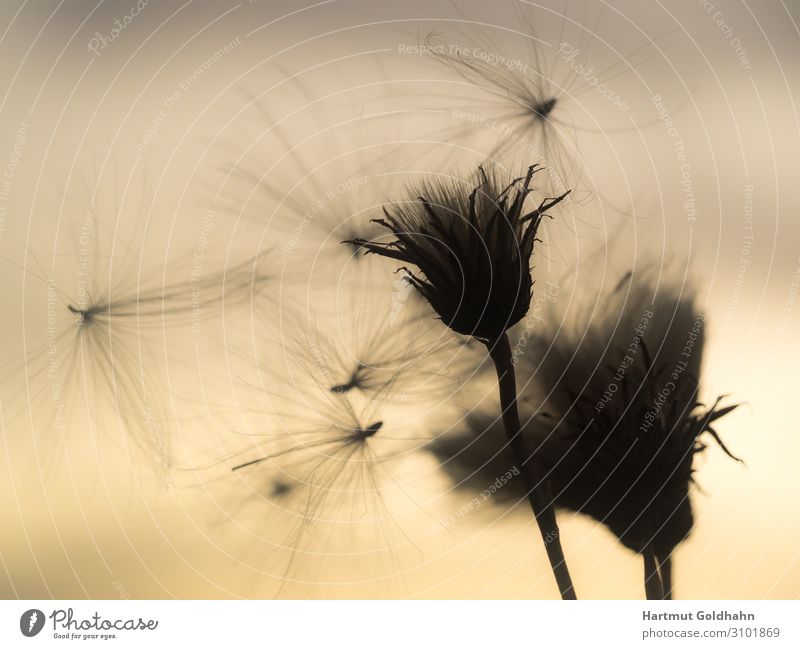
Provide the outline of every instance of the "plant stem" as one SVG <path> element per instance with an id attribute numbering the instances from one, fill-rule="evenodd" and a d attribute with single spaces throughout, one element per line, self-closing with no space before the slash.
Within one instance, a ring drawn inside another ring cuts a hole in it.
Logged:
<path id="1" fill-rule="evenodd" d="M 517 405 L 515 373 L 511 349 L 508 337 L 505 332 L 498 340 L 488 343 L 489 351 L 497 372 L 503 421 L 507 437 L 515 460 L 520 466 L 530 504 L 544 542 L 545 547 L 562 599 L 577 599 L 562 549 L 549 483 L 545 480 L 536 480 L 532 463 L 532 455 L 528 452 L 522 435 Z"/>
<path id="2" fill-rule="evenodd" d="M 644 570 L 644 580 L 646 596 L 648 600 L 664 599 L 664 590 L 659 569 L 659 565 L 652 548 L 652 544 L 648 543 L 643 552 Z"/>
<path id="3" fill-rule="evenodd" d="M 671 555 L 669 555 L 664 559 L 662 560 L 658 557 L 655 558 L 659 561 L 659 566 L 662 582 L 664 599 L 668 600 L 672 600 L 672 564 Z"/>

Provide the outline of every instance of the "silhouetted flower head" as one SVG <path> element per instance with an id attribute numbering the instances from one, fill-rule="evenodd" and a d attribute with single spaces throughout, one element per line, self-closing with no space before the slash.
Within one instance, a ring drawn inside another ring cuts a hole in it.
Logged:
<path id="1" fill-rule="evenodd" d="M 699 373 L 702 360 L 705 319 L 695 308 L 693 291 L 662 286 L 654 299 L 653 277 L 626 277 L 604 300 L 607 308 L 571 334 L 558 336 L 555 332 L 571 328 L 557 323 L 532 334 L 516 368 L 524 389 L 521 395 L 523 432 L 534 452 L 534 460 L 548 476 L 556 506 L 584 514 L 605 525 L 629 549 L 642 553 L 649 544 L 662 561 L 691 533 L 694 518 L 689 496 L 697 456 L 711 439 L 728 455 L 735 458 L 717 434 L 716 422 L 738 406 L 721 404 L 721 397 L 708 407 L 699 401 Z M 465 417 L 468 434 L 440 436 L 429 446 L 459 487 L 480 490 L 513 465 L 497 415 L 475 410 Z M 504 489 L 499 500 L 520 499 L 521 481 L 515 489 Z"/>
<path id="2" fill-rule="evenodd" d="M 488 173 L 480 166 L 477 184 L 471 189 L 463 182 L 452 180 L 427 180 L 414 190 L 414 199 L 384 207 L 384 218 L 375 221 L 395 235 L 391 242 L 353 240 L 365 250 L 418 267 L 421 276 L 404 267 L 408 280 L 427 300 L 445 324 L 456 332 L 492 342 L 525 316 L 529 308 L 532 291 L 530 261 L 539 225 L 547 210 L 563 200 L 568 192 L 557 197 L 543 199 L 536 208 L 528 209 L 526 205 L 534 175 L 539 167 L 532 165 L 524 177 L 504 181 L 496 171 Z"/>
<path id="3" fill-rule="evenodd" d="M 584 397 L 576 398 L 572 409 L 565 419 L 568 432 L 558 440 L 560 458 L 554 466 L 554 480 L 560 505 L 586 514 L 608 526 L 625 546 L 642 553 L 650 542 L 657 557 L 664 558 L 690 534 L 694 522 L 688 493 L 692 480 L 694 456 L 707 447 L 700 437 L 707 432 L 729 456 L 735 458 L 720 439 L 712 424 L 738 406 L 734 405 L 720 407 L 721 397 L 709 408 L 697 400 L 697 379 L 666 364 L 657 369 L 647 356 L 645 347 L 645 361 L 623 378 L 614 397 L 599 411 L 596 400 Z M 613 370 L 600 373 L 613 382 Z"/>

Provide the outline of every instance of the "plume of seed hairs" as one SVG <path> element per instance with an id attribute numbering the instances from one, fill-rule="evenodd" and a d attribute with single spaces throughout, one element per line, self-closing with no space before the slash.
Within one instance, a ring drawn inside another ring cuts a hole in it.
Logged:
<path id="1" fill-rule="evenodd" d="M 50 280 L 36 258 L 32 269 L 26 275 L 34 280 L 35 285 L 46 286 L 56 313 L 55 329 L 48 333 L 48 342 L 32 346 L 23 356 L 6 362 L 7 378 L 3 387 L 6 402 L 10 404 L 7 421 L 11 426 L 29 412 L 35 412 L 42 426 L 53 433 L 66 432 L 86 400 L 101 430 L 115 429 L 118 425 L 129 434 L 135 446 L 164 473 L 169 473 L 171 462 L 169 424 L 163 408 L 164 381 L 157 370 L 164 355 L 158 344 L 165 328 L 188 327 L 200 320 L 207 320 L 214 311 L 210 307 L 224 304 L 231 308 L 259 293 L 273 276 L 266 268 L 266 258 L 262 256 L 239 264 L 215 275 L 201 275 L 179 282 L 134 281 L 121 270 L 106 282 L 93 275 L 86 278 L 88 300 L 77 299 Z M 202 296 L 202 308 L 198 308 L 198 296 Z M 22 376 L 28 377 L 22 384 L 18 379 Z"/>
<path id="2" fill-rule="evenodd" d="M 381 414 L 383 399 L 373 398 L 361 409 L 357 409 L 350 394 L 334 393 L 310 376 L 306 385 L 294 384 L 282 394 L 269 392 L 265 394 L 273 420 L 272 429 L 253 430 L 246 435 L 257 442 L 226 461 L 231 479 L 274 485 L 276 475 L 281 482 L 291 484 L 291 489 L 283 489 L 268 500 L 279 505 L 278 515 L 283 521 L 277 546 L 280 551 L 268 559 L 269 570 L 283 581 L 279 595 L 290 593 L 299 575 L 319 570 L 332 534 L 353 517 L 349 524 L 362 520 L 374 520 L 381 538 L 392 545 L 406 545 L 405 535 L 395 523 L 384 501 L 383 483 L 391 482 L 391 448 L 397 445 L 420 444 L 412 438 L 397 437 L 397 432 L 386 426 Z M 260 501 L 264 499 L 262 487 L 252 489 L 252 496 Z M 387 384 L 384 390 L 391 390 L 393 385 Z"/>

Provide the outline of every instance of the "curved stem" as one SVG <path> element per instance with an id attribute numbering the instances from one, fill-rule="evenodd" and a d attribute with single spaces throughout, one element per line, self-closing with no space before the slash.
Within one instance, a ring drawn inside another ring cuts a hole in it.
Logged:
<path id="1" fill-rule="evenodd" d="M 508 336 L 504 333 L 498 340 L 488 343 L 489 351 L 497 372 L 503 422 L 511 450 L 523 476 L 530 504 L 544 542 L 545 547 L 562 599 L 577 599 L 561 545 L 554 507 L 549 485 L 546 480 L 539 480 L 535 478 L 531 454 L 527 450 L 524 438 L 521 433 L 521 429 L 518 411 L 514 365 Z"/>

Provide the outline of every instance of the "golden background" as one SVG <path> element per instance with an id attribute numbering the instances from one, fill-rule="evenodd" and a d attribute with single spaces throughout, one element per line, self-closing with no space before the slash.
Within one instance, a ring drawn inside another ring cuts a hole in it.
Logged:
<path id="1" fill-rule="evenodd" d="M 653 2 L 491 4 L 424 2 L 150 2 L 97 54 L 89 46 L 98 33 L 106 38 L 134 5 L 133 0 L 100 3 L 7 3 L 3 6 L 0 165 L 8 163 L 1 224 L 4 383 L 0 505 L 0 591 L 5 598 L 213 598 L 274 596 L 280 575 L 270 574 L 268 558 L 243 530 L 219 522 L 232 497 L 201 488 L 160 488 L 157 472 L 142 463 L 118 431 L 119 423 L 82 404 L 61 433 L 39 408 L 18 406 L 26 375 L 5 370 L 42 339 L 43 285 L 22 270 L 28 249 L 48 264 L 74 252 L 74 225 L 86 214 L 89 194 L 109 239 L 125 244 L 136 219 L 147 218 L 147 252 L 156 262 L 192 249 L 224 166 L 249 142 L 250 123 L 236 113 L 260 92 L 270 115 L 286 116 L 285 131 L 295 142 L 320 133 L 301 146 L 304 164 L 326 164 L 337 151 L 402 172 L 463 170 L 490 153 L 489 133 L 462 143 L 453 134 L 452 106 L 469 107 L 470 88 L 424 57 L 401 53 L 401 44 L 418 44 L 427 32 L 472 34 L 463 21 L 513 26 L 519 7 L 534 14 L 536 35 L 553 44 L 569 40 L 585 52 L 632 107 L 623 115 L 589 91 L 576 96 L 569 131 L 599 193 L 575 207 L 586 224 L 579 239 L 557 220 L 546 225 L 553 249 L 566 258 L 618 239 L 621 258 L 582 270 L 611 286 L 632 263 L 662 264 L 680 281 L 690 274 L 709 324 L 703 379 L 707 398 L 724 393 L 744 405 L 719 424 L 727 445 L 747 463 L 742 467 L 713 448 L 701 462 L 695 532 L 677 551 L 675 591 L 680 598 L 796 598 L 800 593 L 800 417 L 798 410 L 800 231 L 797 156 L 800 140 L 797 7 L 780 3 L 661 3 Z M 464 504 L 426 455 L 406 461 L 424 477 L 414 498 L 420 509 L 404 509 L 397 523 L 417 543 L 403 560 L 377 558 L 378 568 L 339 560 L 294 594 L 301 597 L 550 598 L 556 593 L 529 512 L 488 507 L 447 526 L 431 526 Z M 642 598 L 640 561 L 593 521 L 561 513 L 562 538 L 579 595 L 594 598 Z M 168 395 L 224 404 L 229 394 L 196 393 L 198 385 L 238 374 L 229 367 L 205 365 L 193 355 L 171 374 Z M 267 223 L 254 239 L 236 220 L 217 212 L 212 237 L 214 260 L 226 266 L 228 250 L 264 251 L 273 239 Z M 689 224 L 674 147 L 654 107 L 652 95 L 661 94 L 688 150 L 697 215 Z M 211 451 L 229 422 L 199 406 L 196 419 L 173 415 L 178 438 Z M 383 176 L 374 201 L 398 194 L 404 183 Z M 746 201 L 752 201 L 752 245 L 748 247 Z M 738 57 L 732 39 L 738 39 L 748 63 Z M 81 372 L 62 380 L 80 382 Z"/>

